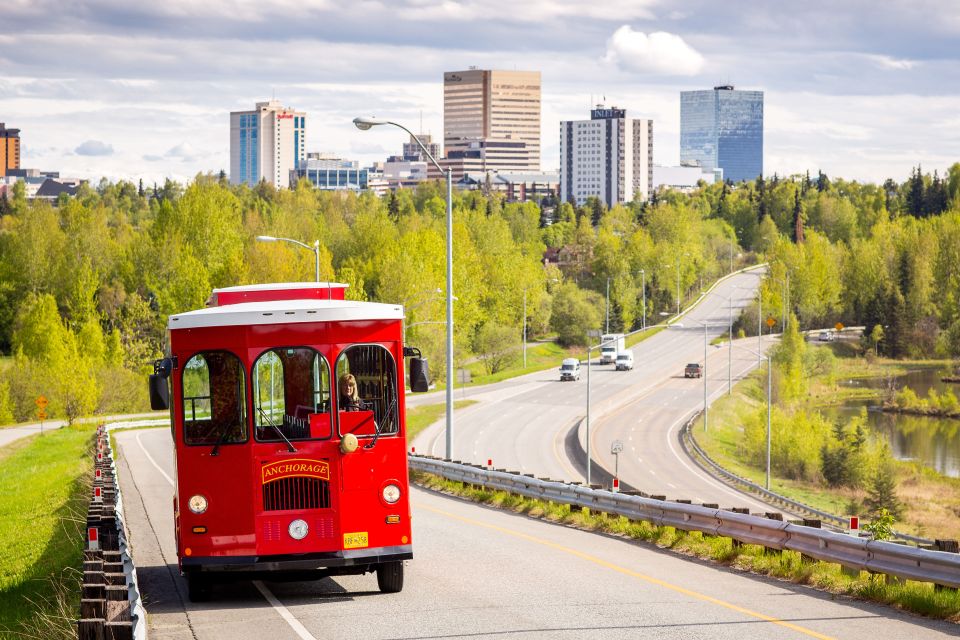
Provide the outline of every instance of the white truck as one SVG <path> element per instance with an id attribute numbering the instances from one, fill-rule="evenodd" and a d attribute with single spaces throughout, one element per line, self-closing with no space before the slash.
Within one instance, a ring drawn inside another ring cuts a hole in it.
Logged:
<path id="1" fill-rule="evenodd" d="M 626 350 L 624 334 L 620 333 L 614 334 L 605 334 L 601 336 L 601 345 L 600 364 L 616 364 L 617 356 Z"/>

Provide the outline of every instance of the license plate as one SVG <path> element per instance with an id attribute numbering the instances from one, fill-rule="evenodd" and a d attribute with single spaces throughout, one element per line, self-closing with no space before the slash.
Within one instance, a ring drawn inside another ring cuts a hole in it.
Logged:
<path id="1" fill-rule="evenodd" d="M 355 532 L 351 533 L 345 533 L 343 536 L 343 547 L 346 549 L 363 548 L 369 545 L 367 532 Z"/>

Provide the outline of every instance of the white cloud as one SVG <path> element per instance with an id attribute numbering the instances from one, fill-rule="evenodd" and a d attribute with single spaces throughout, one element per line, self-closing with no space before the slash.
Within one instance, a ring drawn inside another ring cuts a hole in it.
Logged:
<path id="1" fill-rule="evenodd" d="M 88 140 L 76 147 L 75 152 L 77 155 L 86 156 L 109 156 L 113 154 L 114 150 L 112 146 L 103 142 L 95 140 Z"/>
<path id="2" fill-rule="evenodd" d="M 621 68 L 628 71 L 661 75 L 679 75 L 690 76 L 698 74 L 704 65 L 704 60 L 701 54 L 687 44 L 680 36 L 665 32 L 655 32 L 648 35 L 643 32 L 635 31 L 628 25 L 623 25 L 612 35 L 607 44 L 607 52 L 605 60 L 616 64 Z"/>
<path id="3" fill-rule="evenodd" d="M 885 70 L 911 70 L 917 65 L 916 61 L 905 59 L 898 59 L 883 55 L 867 55 L 866 58 L 872 62 L 876 67 Z"/>

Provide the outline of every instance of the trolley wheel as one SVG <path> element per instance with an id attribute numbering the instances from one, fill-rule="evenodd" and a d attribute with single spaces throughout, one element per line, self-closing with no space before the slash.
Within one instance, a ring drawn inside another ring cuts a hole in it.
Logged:
<path id="1" fill-rule="evenodd" d="M 187 574 L 188 592 L 188 596 L 191 602 L 204 602 L 210 599 L 212 592 L 212 582 L 208 577 L 204 576 L 198 572 L 191 572 Z"/>
<path id="2" fill-rule="evenodd" d="M 377 580 L 380 591 L 384 593 L 397 593 L 402 590 L 404 573 L 403 564 L 401 561 L 394 561 L 380 564 L 377 568 Z"/>

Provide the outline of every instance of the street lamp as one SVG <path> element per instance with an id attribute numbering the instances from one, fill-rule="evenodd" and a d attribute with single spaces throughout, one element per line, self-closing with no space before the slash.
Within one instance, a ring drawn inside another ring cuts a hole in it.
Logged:
<path id="1" fill-rule="evenodd" d="M 605 333 L 609 334 L 609 299 L 610 279 L 611 278 L 607 277 L 606 282 L 606 304 L 605 308 L 606 310 L 605 314 L 606 316 L 605 327 Z"/>
<path id="2" fill-rule="evenodd" d="M 374 126 L 392 125 L 408 133 L 416 142 L 424 154 L 441 173 L 445 173 L 447 189 L 446 202 L 446 316 L 447 327 L 446 350 L 446 459 L 452 459 L 453 453 L 453 385 L 454 381 L 453 364 L 453 263 L 452 253 L 453 245 L 452 220 L 452 171 L 448 167 L 445 171 L 416 135 L 403 125 L 387 120 L 363 117 L 357 117 L 352 121 L 359 130 L 368 130 Z"/>
<path id="3" fill-rule="evenodd" d="M 642 329 L 646 329 L 646 304 L 645 281 L 645 270 L 640 268 L 640 273 L 642 277 L 642 293 L 643 297 L 642 310 Z"/>
<path id="4" fill-rule="evenodd" d="M 767 359 L 767 409 L 766 432 L 766 477 L 765 486 L 766 490 L 770 491 L 771 459 L 771 417 L 772 395 L 772 357 L 761 352 L 755 352 L 751 349 L 741 346 L 737 346 L 737 348 L 757 355 L 759 360 Z"/>
<path id="5" fill-rule="evenodd" d="M 592 368 L 591 355 L 591 351 L 600 349 L 604 346 L 615 343 L 619 339 L 624 339 L 646 330 L 644 329 L 639 329 L 616 338 L 604 341 L 597 345 L 591 346 L 588 345 L 587 356 L 587 388 L 586 411 L 586 448 L 587 466 L 586 481 L 588 485 L 591 483 L 591 439 L 590 435 L 591 423 L 590 404 L 591 406 L 591 372 Z M 647 327 L 650 329 L 662 327 L 673 328 L 683 328 L 683 324 L 676 322 L 672 324 L 668 322 Z"/>
<path id="6" fill-rule="evenodd" d="M 261 235 L 256 237 L 256 240 L 262 242 L 273 242 L 282 241 L 291 243 L 315 253 L 315 274 L 316 282 L 320 283 L 319 266 L 319 258 L 320 254 L 319 249 L 319 240 L 316 240 L 312 246 L 306 244 L 293 239 Z"/>

